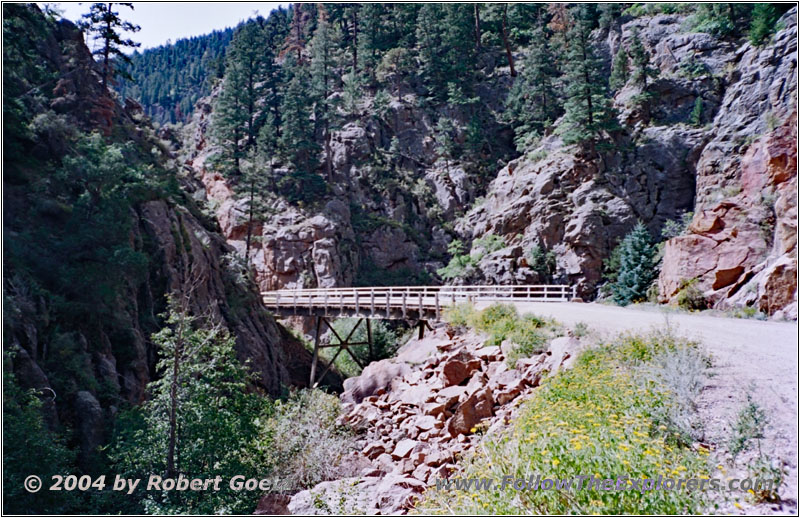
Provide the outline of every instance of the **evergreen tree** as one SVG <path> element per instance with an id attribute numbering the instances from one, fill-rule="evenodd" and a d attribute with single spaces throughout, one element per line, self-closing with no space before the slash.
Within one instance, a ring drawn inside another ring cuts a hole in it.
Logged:
<path id="1" fill-rule="evenodd" d="M 554 58 L 543 26 L 540 22 L 532 32 L 529 52 L 525 59 L 522 73 L 515 81 L 507 97 L 506 104 L 508 110 L 507 117 L 514 126 L 516 146 L 519 151 L 523 151 L 536 139 L 542 136 L 559 115 L 561 110 L 557 98 L 554 81 L 557 75 Z"/>
<path id="2" fill-rule="evenodd" d="M 463 94 L 470 97 L 473 87 L 473 73 L 476 57 L 471 23 L 473 18 L 472 7 L 467 4 L 438 4 L 426 3 L 420 8 L 417 19 L 417 39 L 419 43 L 420 73 L 427 90 L 428 97 L 442 101 L 446 100 L 448 92 L 447 84 L 457 78 Z"/>
<path id="3" fill-rule="evenodd" d="M 316 30 L 311 41 L 312 56 L 311 63 L 311 81 L 312 91 L 315 101 L 315 122 L 321 131 L 324 142 L 325 158 L 325 170 L 328 181 L 333 181 L 332 164 L 331 133 L 335 128 L 336 104 L 331 98 L 331 93 L 333 74 L 335 63 L 334 56 L 335 44 L 333 36 L 333 31 L 328 22 L 326 9 L 322 4 L 317 12 L 319 17 Z"/>
<path id="4" fill-rule="evenodd" d="M 630 52 L 633 69 L 631 76 L 636 85 L 641 87 L 642 91 L 647 90 L 648 78 L 658 77 L 658 70 L 650 66 L 650 57 L 647 51 L 641 41 L 638 30 L 634 30 L 630 46 Z"/>
<path id="5" fill-rule="evenodd" d="M 235 356 L 235 338 L 219 327 L 203 328 L 188 314 L 185 300 L 179 304 L 172 300 L 166 327 L 151 337 L 158 348 L 159 358 L 157 368 L 164 376 L 148 385 L 149 399 L 140 407 L 121 416 L 112 457 L 121 473 L 130 478 L 145 478 L 151 474 L 164 474 L 176 478 L 179 473 L 201 478 L 213 478 L 221 474 L 226 480 L 235 475 L 250 477 L 260 476 L 253 452 L 258 432 L 257 419 L 269 409 L 261 395 L 250 390 L 254 378 Z M 139 505 L 130 511 L 170 514 L 180 510 L 208 514 L 224 512 L 250 512 L 259 496 L 249 491 L 234 491 L 223 483 L 218 491 L 203 492 L 187 491 L 147 492 L 141 487 L 131 496 Z"/>
<path id="6" fill-rule="evenodd" d="M 358 53 L 359 59 L 359 68 L 368 80 L 370 85 L 374 85 L 376 80 L 376 70 L 380 61 L 381 52 L 386 49 L 386 43 L 384 25 L 384 15 L 386 8 L 384 5 L 375 3 L 361 5 L 361 30 Z"/>
<path id="7" fill-rule="evenodd" d="M 617 18 L 622 14 L 622 6 L 618 3 L 601 3 L 598 6 L 599 17 L 598 22 L 600 29 L 609 29 Z"/>
<path id="8" fill-rule="evenodd" d="M 245 78 L 239 65 L 228 67 L 222 90 L 214 105 L 212 131 L 214 136 L 221 146 L 222 150 L 216 158 L 223 169 L 235 175 L 241 175 L 241 160 L 246 152 L 242 143 L 249 118 L 246 95 L 244 84 Z"/>
<path id="9" fill-rule="evenodd" d="M 90 8 L 90 12 L 83 16 L 84 20 L 83 26 L 89 34 L 94 34 L 94 41 L 100 43 L 100 47 L 94 51 L 94 55 L 102 57 L 102 82 L 104 89 L 115 74 L 113 59 L 125 63 L 130 63 L 130 59 L 124 52 L 124 48 L 139 48 L 140 44 L 130 39 L 123 39 L 120 32 L 136 32 L 140 30 L 139 26 L 123 20 L 119 16 L 119 12 L 113 10 L 115 3 L 93 3 Z M 133 10 L 133 3 L 117 3 Z"/>
<path id="10" fill-rule="evenodd" d="M 778 11 L 772 4 L 766 3 L 758 3 L 753 6 L 751 14 L 751 21 L 749 33 L 749 39 L 752 44 L 757 46 L 762 44 L 768 36 L 772 34 L 774 30 L 775 24 L 779 17 Z"/>
<path id="11" fill-rule="evenodd" d="M 570 10 L 572 25 L 567 35 L 567 42 L 569 49 L 566 65 L 566 95 L 564 124 L 561 130 L 566 144 L 588 142 L 593 150 L 603 131 L 614 128 L 613 114 L 609 101 L 606 83 L 603 73 L 601 60 L 597 57 L 590 37 L 594 22 L 595 13 L 591 4 L 579 4 Z"/>
<path id="12" fill-rule="evenodd" d="M 642 222 L 638 222 L 632 231 L 627 234 L 620 245 L 619 256 L 619 270 L 615 282 L 612 287 L 613 299 L 617 304 L 626 305 L 646 299 L 647 291 L 656 275 L 654 260 L 656 252 L 656 248 L 647 229 Z"/>
<path id="13" fill-rule="evenodd" d="M 630 77 L 629 62 L 628 55 L 623 45 L 621 43 L 613 61 L 609 83 L 611 90 L 616 91 L 624 87 Z"/>
<path id="14" fill-rule="evenodd" d="M 305 201 L 313 199 L 325 191 L 321 178 L 316 174 L 318 146 L 315 139 L 315 129 L 311 117 L 311 107 L 308 102 L 312 98 L 310 76 L 308 66 L 303 66 L 296 61 L 293 54 L 288 54 L 284 65 L 284 88 L 280 111 L 281 117 L 281 133 L 278 139 L 280 156 L 291 166 L 291 173 L 280 181 L 279 187 L 294 201 Z"/>

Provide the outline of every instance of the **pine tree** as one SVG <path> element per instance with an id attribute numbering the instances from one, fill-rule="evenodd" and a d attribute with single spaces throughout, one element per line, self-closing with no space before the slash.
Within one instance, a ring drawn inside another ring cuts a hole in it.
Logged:
<path id="1" fill-rule="evenodd" d="M 228 66 L 222 90 L 214 105 L 212 125 L 212 133 L 221 146 L 221 153 L 215 157 L 224 171 L 228 171 L 237 176 L 241 174 L 241 160 L 245 153 L 242 142 L 248 122 L 247 103 L 244 86 L 245 79 L 241 69 L 236 63 L 230 63 L 235 66 Z"/>
<path id="2" fill-rule="evenodd" d="M 102 57 L 102 84 L 105 89 L 115 74 L 114 60 L 125 63 L 130 63 L 130 59 L 124 52 L 124 48 L 136 48 L 141 44 L 129 39 L 123 39 L 120 32 L 136 32 L 140 30 L 139 26 L 123 20 L 119 16 L 119 12 L 113 10 L 114 3 L 93 3 L 90 8 L 90 12 L 84 15 L 83 26 L 89 34 L 95 34 L 94 38 L 95 42 L 100 42 L 100 47 L 94 51 L 94 55 Z M 133 3 L 119 3 L 119 5 L 134 9 Z"/>
<path id="3" fill-rule="evenodd" d="M 622 11 L 621 4 L 617 3 L 602 3 L 598 5 L 599 17 L 598 21 L 600 29 L 609 29 L 616 19 L 620 16 Z"/>
<path id="4" fill-rule="evenodd" d="M 275 70 L 272 51 L 268 44 L 266 34 L 263 28 L 264 19 L 260 17 L 255 20 L 244 24 L 237 29 L 226 54 L 226 66 L 229 75 L 233 76 L 231 81 L 225 84 L 226 88 L 243 88 L 243 107 L 246 111 L 244 133 L 246 137 L 246 148 L 252 147 L 258 134 L 257 103 L 268 95 L 273 93 L 275 86 Z"/>
<path id="5" fill-rule="evenodd" d="M 522 73 L 515 81 L 507 97 L 506 104 L 508 111 L 507 116 L 514 127 L 516 144 L 519 151 L 526 149 L 533 140 L 541 136 L 560 114 L 560 110 L 554 85 L 554 80 L 557 75 L 554 56 L 550 48 L 544 27 L 539 22 L 531 34 L 531 42 Z"/>
<path id="6" fill-rule="evenodd" d="M 593 150 L 603 131 L 614 128 L 613 113 L 610 106 L 605 78 L 603 77 L 602 63 L 595 53 L 590 37 L 594 21 L 594 13 L 592 4 L 579 4 L 570 10 L 572 25 L 567 35 L 567 42 L 569 49 L 566 65 L 566 95 L 564 124 L 561 129 L 566 144 L 588 142 Z"/>
<path id="7" fill-rule="evenodd" d="M 647 229 L 642 222 L 638 222 L 632 231 L 627 234 L 620 245 L 619 256 L 620 265 L 616 280 L 612 288 L 613 299 L 617 304 L 626 305 L 646 299 L 647 291 L 656 275 L 654 260 L 656 252 L 656 248 Z"/>
<path id="8" fill-rule="evenodd" d="M 621 43 L 613 61 L 609 83 L 611 90 L 616 91 L 624 87 L 630 77 L 629 62 L 628 55 L 623 45 Z"/>
<path id="9" fill-rule="evenodd" d="M 387 42 L 385 41 L 384 28 L 384 15 L 386 8 L 381 4 L 371 3 L 361 5 L 361 29 L 360 38 L 358 44 L 359 67 L 361 71 L 368 80 L 370 85 L 374 85 L 376 81 L 376 70 L 380 61 L 381 52 L 385 50 Z"/>
<path id="10" fill-rule="evenodd" d="M 335 129 L 336 105 L 331 98 L 333 71 L 335 64 L 334 55 L 335 45 L 333 31 L 328 22 L 327 11 L 322 3 L 317 13 L 319 17 L 316 30 L 311 41 L 311 85 L 315 103 L 315 122 L 322 132 L 325 154 L 325 170 L 328 181 L 332 181 L 332 164 L 331 133 Z"/>
<path id="11" fill-rule="evenodd" d="M 766 3 L 758 3 L 753 6 L 751 14 L 751 23 L 749 33 L 749 39 L 752 44 L 757 46 L 762 44 L 766 38 L 772 34 L 774 30 L 775 24 L 779 16 L 777 10 L 772 4 Z"/>
<path id="12" fill-rule="evenodd" d="M 202 478 L 221 475 L 227 479 L 235 475 L 256 476 L 255 457 L 252 453 L 258 432 L 257 421 L 270 408 L 259 394 L 248 389 L 255 379 L 236 358 L 235 338 L 219 327 L 201 327 L 196 318 L 189 315 L 185 303 L 171 302 L 166 327 L 152 337 L 159 354 L 157 369 L 164 376 L 147 386 L 149 397 L 143 405 L 122 415 L 118 426 L 119 432 L 111 455 L 120 471 L 130 477 L 142 477 L 154 472 L 176 477 L 178 473 L 189 473 Z M 177 491 L 155 494 L 142 491 L 134 494 L 131 498 L 140 498 L 140 504 L 150 512 L 164 515 L 179 509 L 191 509 L 204 515 L 224 512 L 247 512 L 254 504 L 254 496 L 232 490 L 225 485 L 219 491 L 205 492 Z"/>
<path id="13" fill-rule="evenodd" d="M 308 67 L 298 63 L 293 54 L 288 54 L 284 63 L 284 89 L 280 108 L 281 120 L 281 133 L 278 140 L 280 156 L 288 162 L 292 169 L 289 175 L 281 180 L 280 188 L 294 201 L 303 201 L 313 199 L 325 189 L 321 178 L 316 174 L 318 146 L 315 139 L 315 129 L 311 117 L 311 107 L 309 101 L 313 97 L 310 88 L 311 80 Z"/>
<path id="14" fill-rule="evenodd" d="M 630 52 L 633 69 L 631 77 L 635 84 L 640 87 L 644 92 L 647 88 L 648 78 L 658 77 L 658 70 L 650 66 L 650 57 L 647 51 L 641 41 L 638 30 L 634 30 L 630 46 Z"/>

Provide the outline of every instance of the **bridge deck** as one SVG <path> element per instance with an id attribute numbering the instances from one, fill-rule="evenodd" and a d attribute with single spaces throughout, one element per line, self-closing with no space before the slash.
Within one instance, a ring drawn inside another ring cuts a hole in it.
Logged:
<path id="1" fill-rule="evenodd" d="M 519 285 L 515 286 L 440 286 L 341 288 L 326 288 L 268 291 L 262 293 L 265 306 L 279 316 L 313 316 L 336 317 L 341 316 L 382 319 L 439 320 L 445 308 L 462 302 L 498 301 L 564 302 L 575 296 L 575 288 L 567 285 Z"/>

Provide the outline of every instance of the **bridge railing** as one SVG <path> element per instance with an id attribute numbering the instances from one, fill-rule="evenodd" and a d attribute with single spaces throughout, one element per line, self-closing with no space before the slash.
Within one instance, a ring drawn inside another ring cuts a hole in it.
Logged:
<path id="1" fill-rule="evenodd" d="M 346 311 L 367 315 L 380 314 L 388 315 L 394 311 L 401 312 L 404 318 L 409 312 L 420 316 L 425 313 L 434 314 L 438 318 L 443 307 L 462 302 L 517 300 L 544 301 L 560 302 L 575 297 L 575 288 L 568 285 L 520 285 L 510 286 L 483 285 L 479 286 L 400 286 L 384 287 L 289 289 L 261 292 L 266 307 L 282 310 L 291 309 L 296 314 L 303 314 L 305 309 L 323 309 L 326 315 L 330 311 L 342 313 Z"/>

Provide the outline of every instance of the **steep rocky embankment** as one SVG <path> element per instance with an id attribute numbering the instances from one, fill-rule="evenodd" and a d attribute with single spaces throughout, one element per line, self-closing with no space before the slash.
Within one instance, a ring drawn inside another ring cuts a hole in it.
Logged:
<path id="1" fill-rule="evenodd" d="M 455 469 L 457 460 L 476 447 L 484 433 L 493 434 L 513 421 L 518 405 L 538 386 L 541 379 L 569 366 L 581 348 L 580 341 L 570 336 L 554 337 L 545 352 L 519 360 L 512 366 L 506 357 L 512 343 L 504 341 L 502 346 L 484 346 L 484 339 L 472 333 L 459 334 L 447 326 L 441 326 L 425 339 L 413 339 L 401 349 L 395 358 L 370 364 L 360 376 L 345 381 L 345 391 L 341 396 L 345 410 L 343 420 L 358 432 L 361 451 L 348 461 L 354 465 L 363 465 L 360 476 L 322 483 L 313 488 L 294 495 L 287 507 L 292 514 L 354 513 L 393 514 L 405 512 L 412 507 L 416 497 L 437 480 L 448 477 Z"/>
<path id="2" fill-rule="evenodd" d="M 653 95 L 643 111 L 630 108 L 630 100 L 641 92 L 629 86 L 617 93 L 614 101 L 622 122 L 630 129 L 615 142 L 618 150 L 597 160 L 562 144 L 558 136 L 547 137 L 537 149 L 510 163 L 497 174 L 484 205 L 473 210 L 458 224 L 459 231 L 476 238 L 489 232 L 506 237 L 511 246 L 485 257 L 479 265 L 486 279 L 493 282 L 519 282 L 532 279 L 524 252 L 534 244 L 557 253 L 557 271 L 579 286 L 580 293 L 591 296 L 601 279 L 602 262 L 637 219 L 643 221 L 654 235 L 659 235 L 666 220 L 676 219 L 683 210 L 695 212 L 688 234 L 667 241 L 659 284 L 660 300 L 672 303 L 684 282 L 696 278 L 709 303 L 717 307 L 752 304 L 768 314 L 796 318 L 796 105 L 796 9 L 781 18 L 783 28 L 769 45 L 759 49 L 748 43 L 738 46 L 704 33 L 687 33 L 682 30 L 683 17 L 675 15 L 648 16 L 611 28 L 604 42 L 610 56 L 637 31 L 660 75 L 648 89 Z M 698 97 L 702 99 L 702 127 L 688 124 L 689 115 Z"/>
<path id="3" fill-rule="evenodd" d="M 659 285 L 660 298 L 666 302 L 674 300 L 683 283 L 695 279 L 709 301 L 717 307 L 752 306 L 769 315 L 797 319 L 797 82 L 797 46 L 796 9 L 782 18 L 785 28 L 776 35 L 772 44 L 764 49 L 747 44 L 737 49 L 729 62 L 735 66 L 729 73 L 730 86 L 726 88 L 722 103 L 709 131 L 713 138 L 704 148 L 697 162 L 697 187 L 694 216 L 687 235 L 677 237 L 667 241 Z"/>

